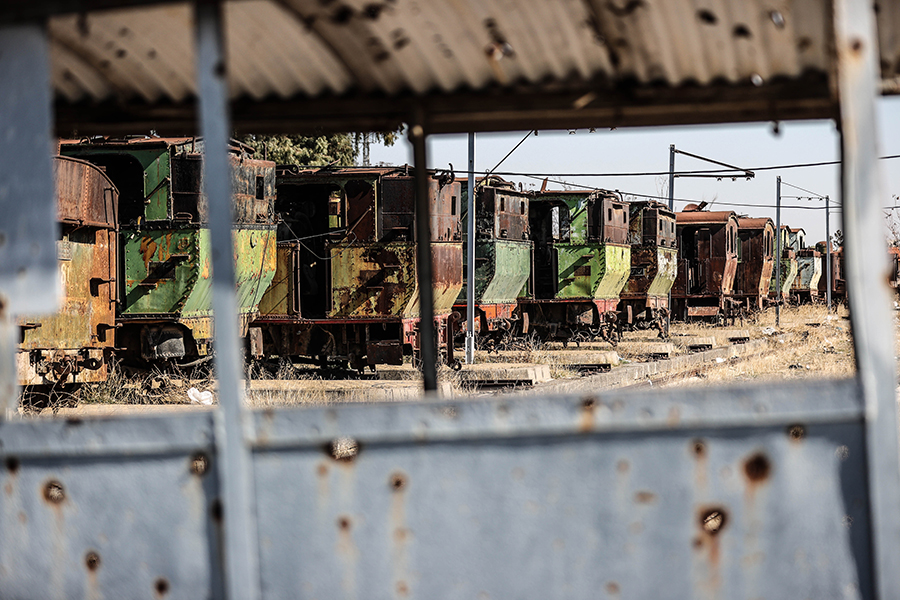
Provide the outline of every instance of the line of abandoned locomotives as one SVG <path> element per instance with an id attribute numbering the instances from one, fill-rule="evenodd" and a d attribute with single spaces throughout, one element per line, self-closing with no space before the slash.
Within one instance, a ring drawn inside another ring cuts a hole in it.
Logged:
<path id="1" fill-rule="evenodd" d="M 618 340 L 625 329 L 655 329 L 665 337 L 668 318 L 720 320 L 792 298 L 813 302 L 825 295 L 821 249 L 806 248 L 803 231 L 783 227 L 777 243 L 772 220 L 746 218 L 691 205 L 677 215 L 656 201 L 626 202 L 616 193 L 601 190 L 524 192 L 498 177 L 486 177 L 476 185 L 474 308 L 475 334 L 482 347 L 495 348 L 522 342 Z M 125 137 L 61 141 L 55 163 L 60 233 L 58 244 L 59 271 L 64 295 L 58 314 L 20 316 L 19 383 L 26 386 L 58 386 L 103 381 L 113 358 L 130 369 L 199 367 L 211 360 L 213 331 L 207 201 L 203 193 L 202 146 L 195 138 Z M 284 167 L 250 157 L 248 148 L 236 142 L 231 147 L 234 258 L 241 330 L 248 358 L 346 366 L 356 369 L 403 362 L 405 354 L 417 359 L 421 347 L 415 225 L 415 176 L 411 167 L 350 168 Z M 435 327 L 440 355 L 454 365 L 454 344 L 464 333 L 467 291 L 464 250 L 467 185 L 448 172 L 429 177 Z M 832 286 L 835 299 L 844 298 L 841 251 L 833 253 Z M 777 246 L 783 265 L 783 285 L 776 292 L 773 266 Z"/>

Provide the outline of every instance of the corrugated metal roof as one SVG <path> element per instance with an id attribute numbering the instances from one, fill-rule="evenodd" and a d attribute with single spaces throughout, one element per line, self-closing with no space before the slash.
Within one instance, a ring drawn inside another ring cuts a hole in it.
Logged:
<path id="1" fill-rule="evenodd" d="M 706 122 L 763 118 L 742 106 L 750 100 L 781 118 L 827 116 L 834 101 L 827 82 L 833 59 L 831 2 L 820 0 L 597 0 L 338 0 L 248 0 L 225 2 L 226 37 L 231 99 L 266 104 L 272 109 L 301 106 L 314 98 L 352 98 L 351 111 L 342 105 L 322 124 L 330 128 L 383 116 L 391 120 L 408 107 L 385 101 L 459 94 L 476 103 L 462 107 L 467 116 L 450 116 L 454 106 L 431 105 L 434 130 L 466 129 L 452 119 L 478 120 L 477 107 L 490 114 L 493 102 L 523 118 L 550 120 L 552 115 L 527 98 L 541 97 L 554 109 L 608 121 L 617 115 L 619 125 L 665 122 Z M 50 21 L 53 85 L 63 104 L 108 102 L 133 111 L 136 105 L 187 104 L 196 92 L 193 46 L 193 16 L 190 4 L 179 3 L 54 16 Z M 878 13 L 882 74 L 888 80 L 900 72 L 900 7 L 895 2 L 881 2 Z M 266 111 L 250 116 L 238 110 L 236 121 L 272 120 Z M 737 87 L 742 93 L 731 96 L 698 92 L 697 87 L 719 90 Z M 677 90 L 686 105 L 673 111 L 671 90 Z M 494 117 L 498 130 L 514 124 Z M 294 115 L 282 123 L 303 122 L 304 115 Z M 156 112 L 154 118 L 165 119 L 176 112 Z M 618 107 L 632 111 L 602 112 L 601 108 Z M 708 105 L 708 110 L 696 111 L 698 103 Z M 774 94 L 783 106 L 772 104 Z"/>

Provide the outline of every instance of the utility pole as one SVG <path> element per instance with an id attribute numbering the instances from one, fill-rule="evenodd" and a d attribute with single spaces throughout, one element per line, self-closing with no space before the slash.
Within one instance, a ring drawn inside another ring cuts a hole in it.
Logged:
<path id="1" fill-rule="evenodd" d="M 467 194 L 467 234 L 466 238 L 467 262 L 467 275 L 466 279 L 467 297 L 467 327 L 465 339 L 466 348 L 465 353 L 466 364 L 474 364 L 475 358 L 474 306 L 475 270 L 475 177 L 474 173 L 475 133 L 468 133 L 468 171 Z"/>
<path id="2" fill-rule="evenodd" d="M 781 264 L 782 250 L 781 227 L 780 215 L 781 205 L 781 176 L 777 176 L 776 195 L 776 250 L 775 254 L 776 264 L 776 326 L 780 326 L 780 310 L 782 298 L 781 289 Z"/>
<path id="3" fill-rule="evenodd" d="M 832 270 L 831 259 L 830 217 L 830 203 L 829 196 L 825 195 L 826 211 L 826 294 L 827 312 L 831 313 L 832 289 L 832 281 L 831 274 Z"/>

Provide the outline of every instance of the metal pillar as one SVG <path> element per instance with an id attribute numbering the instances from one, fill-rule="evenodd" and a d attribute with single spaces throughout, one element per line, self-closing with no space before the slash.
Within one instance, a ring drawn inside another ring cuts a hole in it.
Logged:
<path id="1" fill-rule="evenodd" d="M 474 296 L 475 280 L 475 183 L 474 165 L 475 159 L 475 133 L 468 133 L 468 164 L 467 209 L 467 234 L 466 238 L 467 266 L 466 282 L 467 288 L 467 329 L 465 341 L 466 345 L 466 364 L 474 364 L 475 360 Z"/>
<path id="2" fill-rule="evenodd" d="M 670 144 L 669 168 L 668 191 L 668 201 L 669 210 L 674 212 L 674 182 L 675 158 L 676 150 L 674 144 Z M 671 324 L 671 315 L 673 309 L 671 287 L 668 294 L 668 310 L 666 316 L 666 337 L 668 337 Z M 677 232 L 676 239 L 677 241 Z"/>
<path id="3" fill-rule="evenodd" d="M 250 422 L 243 405 L 242 361 L 239 345 L 238 305 L 235 292 L 231 172 L 228 156 L 230 125 L 221 6 L 217 3 L 199 2 L 195 11 L 200 130 L 204 140 L 203 181 L 209 204 L 209 225 L 212 254 L 212 299 L 215 322 L 215 364 L 218 387 L 219 408 L 215 417 L 215 439 L 219 463 L 218 474 L 223 487 L 224 531 L 224 568 L 226 597 L 232 600 L 259 599 L 258 543 L 254 515 L 250 449 L 248 443 Z"/>
<path id="4" fill-rule="evenodd" d="M 0 227 L 0 421 L 11 416 L 17 408 L 17 378 L 15 361 L 19 332 L 15 319 L 16 314 L 58 311 L 59 282 L 55 241 L 57 237 L 57 217 L 52 162 L 52 102 L 48 46 L 44 26 L 28 23 L 0 28 L 0 80 L 7 83 L 0 87 L 0 137 L 4 142 L 0 147 L 0 214 L 4 215 Z"/>
<path id="5" fill-rule="evenodd" d="M 781 291 L 781 263 L 783 250 L 782 247 L 782 239 L 780 215 L 781 205 L 781 175 L 776 178 L 776 249 L 775 253 L 776 267 L 776 326 L 780 326 L 780 310 L 783 297 Z"/>
<path id="6" fill-rule="evenodd" d="M 826 296 L 827 312 L 831 313 L 832 291 L 832 281 L 831 274 L 832 270 L 831 259 L 830 219 L 830 203 L 829 196 L 825 196 L 826 208 Z"/>
<path id="7" fill-rule="evenodd" d="M 883 236 L 879 233 L 883 227 L 881 182 L 879 169 L 875 96 L 880 82 L 873 3 L 864 0 L 835 0 L 834 7 L 842 160 L 842 208 L 845 233 L 844 249 L 847 287 L 857 368 L 857 377 L 865 404 L 867 461 L 869 475 L 873 565 L 877 598 L 900 598 L 900 553 L 895 550 L 900 544 L 900 513 L 897 509 L 900 487 L 896 393 L 896 368 L 887 254 Z"/>
<path id="8" fill-rule="evenodd" d="M 433 269 L 431 247 L 431 219 L 428 186 L 426 139 L 424 124 L 424 111 L 418 107 L 409 129 L 409 136 L 413 146 L 416 183 L 416 230 L 417 250 L 416 257 L 419 295 L 420 317 L 419 340 L 424 381 L 424 392 L 437 391 L 437 340 L 435 334 L 433 296 Z"/>

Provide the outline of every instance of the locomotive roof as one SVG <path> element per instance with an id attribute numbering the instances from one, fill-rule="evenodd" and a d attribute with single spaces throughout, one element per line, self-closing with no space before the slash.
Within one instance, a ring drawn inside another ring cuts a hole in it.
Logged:
<path id="1" fill-rule="evenodd" d="M 774 224 L 772 219 L 766 217 L 762 218 L 738 217 L 738 224 L 741 229 L 764 229 L 769 224 L 774 228 Z"/>
<path id="2" fill-rule="evenodd" d="M 736 214 L 732 211 L 683 211 L 676 213 L 676 222 L 679 224 L 701 224 L 708 223 L 710 224 L 725 223 L 733 218 L 737 220 Z"/>
<path id="3" fill-rule="evenodd" d="M 278 177 L 315 178 L 327 178 L 344 179 L 356 177 L 369 178 L 375 178 L 389 176 L 414 176 L 415 168 L 408 165 L 377 167 L 342 167 L 318 166 L 278 165 L 277 170 Z"/>
<path id="4" fill-rule="evenodd" d="M 196 136 L 167 137 L 140 135 L 129 135 L 122 137 L 114 137 L 98 136 L 81 138 L 59 139 L 59 146 L 110 147 L 117 147 L 121 146 L 155 148 L 159 147 L 184 146 L 189 144 L 195 147 L 197 152 L 202 151 L 203 143 L 203 138 Z M 239 153 L 243 152 L 252 153 L 253 149 L 249 146 L 232 138 L 229 142 L 229 150 L 233 153 Z"/>

